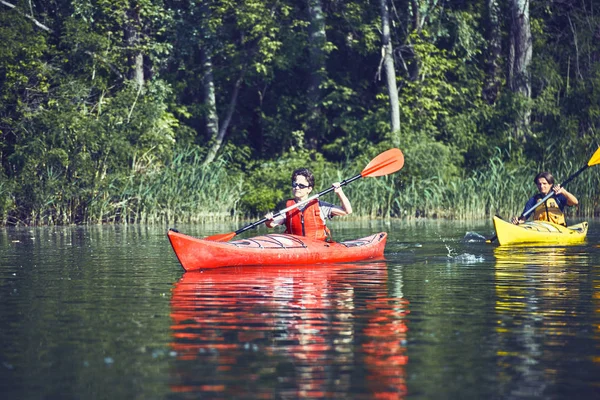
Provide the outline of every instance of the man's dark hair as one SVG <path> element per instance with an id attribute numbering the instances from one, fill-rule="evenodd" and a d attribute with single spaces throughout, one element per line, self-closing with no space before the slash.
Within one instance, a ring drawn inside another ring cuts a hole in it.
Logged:
<path id="1" fill-rule="evenodd" d="M 292 183 L 296 181 L 296 177 L 301 175 L 305 177 L 310 187 L 314 187 L 314 177 L 312 173 L 309 169 L 305 168 L 299 168 L 294 171 L 291 179 Z"/>

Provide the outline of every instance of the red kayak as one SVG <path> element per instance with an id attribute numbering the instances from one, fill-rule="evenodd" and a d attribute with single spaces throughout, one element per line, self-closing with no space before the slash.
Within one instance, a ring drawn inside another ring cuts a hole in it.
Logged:
<path id="1" fill-rule="evenodd" d="M 209 269 L 228 266 L 271 265 L 299 265 L 347 262 L 353 262 L 371 259 L 382 259 L 387 237 L 387 233 L 381 232 L 363 238 L 341 242 L 327 242 L 289 234 L 270 234 L 227 242 L 221 242 L 197 238 L 180 233 L 170 228 L 168 235 L 171 244 L 184 270 L 189 271 Z"/>

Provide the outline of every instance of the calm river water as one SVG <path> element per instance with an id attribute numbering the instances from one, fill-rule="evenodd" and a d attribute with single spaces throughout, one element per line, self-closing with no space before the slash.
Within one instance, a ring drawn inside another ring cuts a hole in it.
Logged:
<path id="1" fill-rule="evenodd" d="M 389 232 L 385 261 L 352 265 L 328 265 L 309 268 L 261 267 L 215 270 L 202 273 L 184 273 L 167 241 L 167 227 L 139 226 L 11 228 L 0 230 L 0 391 L 3 399 L 250 399 L 341 398 L 358 399 L 543 399 L 600 398 L 600 221 L 591 221 L 587 243 L 571 247 L 503 248 L 482 242 L 479 235 L 492 236 L 491 221 L 460 222 L 442 221 L 401 221 L 364 223 L 335 221 L 332 227 L 337 240 L 361 237 L 380 230 Z M 244 224 L 215 226 L 176 226 L 181 232 L 200 237 L 235 230 Z M 264 232 L 256 229 L 241 237 Z"/>

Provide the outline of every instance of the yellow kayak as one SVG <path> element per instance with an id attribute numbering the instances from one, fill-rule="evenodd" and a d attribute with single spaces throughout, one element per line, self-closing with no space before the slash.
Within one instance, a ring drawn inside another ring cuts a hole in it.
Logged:
<path id="1" fill-rule="evenodd" d="M 588 223 L 584 222 L 567 227 L 548 222 L 536 221 L 515 225 L 495 216 L 493 220 L 497 238 L 500 245 L 528 243 L 568 244 L 576 243 L 584 241 L 588 230 Z"/>

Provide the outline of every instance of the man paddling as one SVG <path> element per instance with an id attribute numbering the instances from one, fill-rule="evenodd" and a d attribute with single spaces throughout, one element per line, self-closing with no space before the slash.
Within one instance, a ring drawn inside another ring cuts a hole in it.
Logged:
<path id="1" fill-rule="evenodd" d="M 274 219 L 272 212 L 267 213 L 265 225 L 270 228 L 285 224 L 286 228 L 285 233 L 309 237 L 321 240 L 326 240 L 331 237 L 330 232 L 326 225 L 326 221 L 336 216 L 342 216 L 352 214 L 352 207 L 339 182 L 337 182 L 332 185 L 341 202 L 341 207 L 328 203 L 317 198 L 286 212 Z M 300 203 L 308 198 L 314 187 L 314 177 L 311 171 L 306 168 L 301 168 L 294 171 L 292 175 L 292 190 L 294 198 L 290 199 L 286 202 L 286 208 L 298 203 Z"/>
<path id="2" fill-rule="evenodd" d="M 528 216 L 523 216 L 527 211 L 535 207 L 533 214 L 535 221 L 545 221 L 552 222 L 559 225 L 566 226 L 566 222 L 563 209 L 567 206 L 573 206 L 578 205 L 578 199 L 560 185 L 555 185 L 554 177 L 548 172 L 541 172 L 535 177 L 534 182 L 538 189 L 539 193 L 529 199 L 525 206 L 524 210 L 520 217 L 513 217 L 512 223 L 517 225 L 525 222 Z M 545 197 L 550 193 L 550 190 L 553 190 L 555 194 L 543 203 L 536 206 Z"/>

